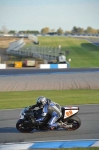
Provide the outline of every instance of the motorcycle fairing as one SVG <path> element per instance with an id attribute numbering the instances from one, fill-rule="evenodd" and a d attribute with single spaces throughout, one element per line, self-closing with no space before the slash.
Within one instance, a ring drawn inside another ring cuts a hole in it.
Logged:
<path id="1" fill-rule="evenodd" d="M 62 111 L 64 119 L 65 119 L 77 113 L 79 109 L 78 107 L 63 107 L 62 110 L 64 111 Z"/>

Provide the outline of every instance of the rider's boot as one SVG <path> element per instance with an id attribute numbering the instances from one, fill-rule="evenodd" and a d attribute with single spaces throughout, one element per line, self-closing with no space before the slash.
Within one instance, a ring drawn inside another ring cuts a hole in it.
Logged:
<path id="1" fill-rule="evenodd" d="M 72 128 L 72 124 L 68 124 L 61 122 L 59 123 L 58 123 L 61 129 L 62 128 L 67 129 L 67 130 L 71 128 Z"/>
<path id="2" fill-rule="evenodd" d="M 48 130 L 53 130 L 57 128 L 58 127 L 52 126 L 48 126 Z"/>
<path id="3" fill-rule="evenodd" d="M 62 121 L 58 123 L 58 125 L 61 129 L 63 127 L 64 123 Z"/>

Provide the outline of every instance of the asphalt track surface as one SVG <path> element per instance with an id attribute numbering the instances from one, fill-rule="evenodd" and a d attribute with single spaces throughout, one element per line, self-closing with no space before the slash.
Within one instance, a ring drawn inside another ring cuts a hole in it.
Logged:
<path id="1" fill-rule="evenodd" d="M 65 130 L 57 131 L 37 131 L 30 133 L 21 133 L 18 131 L 17 130 L 15 126 L 19 116 L 21 109 L 11 110 L 0 110 L 0 143 L 6 143 L 32 141 L 60 140 L 64 140 L 83 139 L 99 139 L 99 105 L 81 105 L 83 106 L 79 106 L 80 110 L 78 114 L 78 115 L 80 118 L 82 123 L 80 128 L 78 130 L 72 131 L 63 131 Z M 60 80 L 60 76 L 64 77 L 65 79 L 65 77 L 61 75 L 65 75 L 69 80 L 68 76 L 72 78 L 75 78 L 75 75 L 78 79 L 78 74 L 80 75 L 79 78 L 81 77 L 81 79 L 86 78 L 86 81 L 90 86 L 87 87 L 90 88 L 94 86 L 95 89 L 99 89 L 99 68 L 81 69 L 64 69 L 58 70 L 56 69 L 52 70 L 44 69 L 46 70 L 33 69 L 29 69 L 23 68 L 25 69 L 12 69 L 0 70 L 0 84 L 2 80 L 3 81 L 2 83 L 3 85 L 4 79 L 9 80 L 10 77 L 12 80 L 18 77 L 18 76 L 23 78 L 23 76 L 25 77 L 30 76 L 28 77 L 33 76 L 33 77 L 39 75 L 40 77 L 44 76 L 44 77 L 48 75 L 50 77 L 49 75 L 54 75 L 56 76 L 58 74 Z M 72 83 L 74 86 L 75 82 L 77 85 L 79 84 L 75 81 L 70 83 L 69 81 L 69 85 L 70 84 Z M 6 81 L 5 84 L 3 88 L 6 86 Z M 82 81 L 80 86 L 82 86 Z M 55 79 L 57 77 L 53 78 Z"/>
<path id="2" fill-rule="evenodd" d="M 82 123 L 80 128 L 74 131 L 67 131 L 61 130 L 57 131 L 36 131 L 29 133 L 20 133 L 15 127 L 17 121 L 20 113 L 21 109 L 11 110 L 0 110 L 0 143 L 4 143 L 21 142 L 40 141 L 57 140 L 63 140 L 86 139 L 99 139 L 99 105 L 83 105 L 79 106 L 80 109 L 78 114 L 77 114 L 80 118 Z"/>
<path id="3" fill-rule="evenodd" d="M 1 69 L 0 72 L 0 76 L 6 76 L 4 75 L 9 76 L 13 75 L 11 76 L 15 75 L 13 76 L 21 75 L 37 75 L 50 74 L 65 73 L 66 74 L 70 73 L 74 73 L 75 71 L 75 73 L 86 72 L 99 72 L 99 68 L 73 68 L 59 69 L 42 69 L 28 68 L 21 68 L 23 69 L 16 68 L 18 69 L 14 68 L 16 69 L 12 68 L 7 68 L 9 69 Z"/>

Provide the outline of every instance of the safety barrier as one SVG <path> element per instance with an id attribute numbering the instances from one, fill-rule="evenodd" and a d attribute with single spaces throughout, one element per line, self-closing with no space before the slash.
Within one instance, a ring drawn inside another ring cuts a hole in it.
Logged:
<path id="1" fill-rule="evenodd" d="M 45 149 L 47 148 L 48 150 L 48 148 L 52 149 L 59 148 L 57 149 L 62 148 L 79 148 L 84 147 L 82 148 L 93 147 L 99 147 L 99 139 L 97 140 L 93 140 L 95 139 L 91 140 L 90 139 L 88 140 L 75 140 L 59 141 L 47 141 L 41 142 L 43 141 L 39 142 L 31 142 L 25 143 L 27 142 L 16 143 L 18 144 L 12 143 L 0 144 L 0 149 L 3 150 L 21 150 L 26 149 L 24 150 L 37 149 L 43 149 L 41 148 Z"/>
<path id="2" fill-rule="evenodd" d="M 67 64 L 40 64 L 40 69 L 58 69 L 67 68 Z"/>
<path id="3" fill-rule="evenodd" d="M 57 60 L 57 58 L 59 55 L 60 49 L 58 48 L 48 47 L 44 46 L 32 45 L 29 47 L 24 47 L 25 43 L 23 39 L 23 38 L 17 41 L 15 41 L 9 44 L 9 48 L 5 51 L 9 54 L 18 55 L 18 56 L 22 56 L 25 57 L 23 56 L 38 58 L 45 60 L 51 61 L 52 60 Z"/>
<path id="4" fill-rule="evenodd" d="M 0 64 L 0 69 L 6 69 L 6 64 Z"/>
<path id="5" fill-rule="evenodd" d="M 53 60 L 57 60 L 57 58 L 59 55 L 59 50 L 60 52 L 59 48 L 48 47 L 44 46 L 34 45 L 29 46 L 31 47 L 24 47 L 19 50 L 17 54 L 23 56 L 27 56 L 31 57 L 38 58 L 49 61 Z"/>
<path id="6" fill-rule="evenodd" d="M 11 54 L 24 57 L 32 57 L 41 59 L 46 60 L 49 62 L 55 60 L 57 61 L 59 54 L 61 49 L 59 47 L 53 48 L 55 47 L 49 47 L 36 45 L 32 45 L 28 47 L 26 47 L 28 46 L 24 47 L 25 43 L 23 39 L 23 38 L 17 41 L 15 41 L 9 44 L 9 48 L 5 51 L 9 54 Z M 65 52 L 61 52 L 64 53 L 65 56 Z"/>
<path id="7" fill-rule="evenodd" d="M 9 48 L 5 51 L 9 54 L 12 54 L 18 56 L 26 57 L 30 57 L 42 59 L 48 62 L 55 61 L 57 61 L 59 56 L 60 50 L 60 49 L 58 46 L 57 48 L 51 47 L 41 46 L 33 45 L 29 47 L 24 47 L 24 43 L 25 45 L 23 38 L 17 41 L 13 41 L 15 42 L 10 43 Z M 60 64 L 58 67 L 51 66 L 53 67 L 51 68 L 61 68 Z M 66 65 L 65 67 L 61 67 L 63 68 L 67 68 Z"/>

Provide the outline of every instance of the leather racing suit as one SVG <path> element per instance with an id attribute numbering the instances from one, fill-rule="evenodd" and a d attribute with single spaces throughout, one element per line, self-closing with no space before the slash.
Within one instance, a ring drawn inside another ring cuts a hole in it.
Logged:
<path id="1" fill-rule="evenodd" d="M 47 124 L 48 124 L 49 128 L 54 128 L 52 127 L 56 128 L 60 125 L 59 124 L 55 122 L 62 116 L 61 108 L 62 107 L 58 104 L 54 102 L 49 99 L 47 99 L 47 103 L 43 106 L 43 111 L 42 116 L 44 116 L 40 118 L 35 121 L 42 121 L 46 120 L 47 117 L 50 116 L 50 119 Z M 38 107 L 37 103 L 36 105 L 31 106 L 31 109 L 35 109 L 33 108 Z"/>

